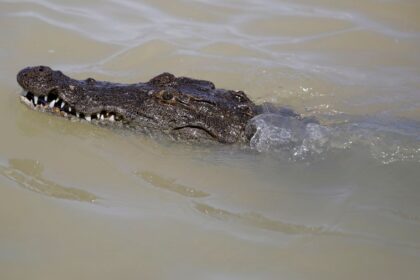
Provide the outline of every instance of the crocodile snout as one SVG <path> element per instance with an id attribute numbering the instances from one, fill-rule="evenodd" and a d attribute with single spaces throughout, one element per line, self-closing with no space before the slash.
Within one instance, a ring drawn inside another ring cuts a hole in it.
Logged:
<path id="1" fill-rule="evenodd" d="M 30 67 L 29 67 L 22 69 L 17 75 L 17 81 L 20 86 L 25 89 L 26 88 L 26 84 L 25 81 L 27 80 L 28 74 L 30 71 Z"/>

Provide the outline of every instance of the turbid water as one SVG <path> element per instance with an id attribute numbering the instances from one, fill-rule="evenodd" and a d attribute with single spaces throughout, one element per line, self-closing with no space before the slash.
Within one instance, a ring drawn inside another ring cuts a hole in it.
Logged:
<path id="1" fill-rule="evenodd" d="M 0 1 L 0 270 L 0 279 L 417 279 L 420 269 L 420 5 L 417 1 L 342 1 L 310 0 L 289 2 L 276 0 L 210 1 L 50 1 Z M 319 118 L 320 124 L 304 124 L 279 118 L 270 111 L 254 120 L 258 131 L 248 147 L 225 145 L 189 145 L 122 131 L 110 130 L 82 122 L 74 122 L 31 110 L 19 102 L 21 91 L 15 80 L 16 73 L 26 65 L 48 65 L 76 78 L 94 77 L 99 80 L 130 83 L 144 81 L 164 71 L 213 81 L 218 87 L 243 90 L 258 103 L 269 102 L 289 107 L 306 116 Z"/>

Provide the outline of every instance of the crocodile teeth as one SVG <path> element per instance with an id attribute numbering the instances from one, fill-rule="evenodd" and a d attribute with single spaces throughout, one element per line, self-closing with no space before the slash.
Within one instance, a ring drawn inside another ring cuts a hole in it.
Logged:
<path id="1" fill-rule="evenodd" d="M 21 102 L 22 101 L 29 106 L 32 105 L 30 99 L 29 99 L 26 97 L 23 96 L 19 98 L 21 98 Z"/>
<path id="2" fill-rule="evenodd" d="M 114 112 L 103 111 L 86 116 L 83 112 L 77 112 L 76 108 L 72 107 L 63 100 L 55 95 L 43 95 L 35 96 L 32 92 L 27 92 L 25 96 L 21 96 L 21 100 L 28 105 L 39 108 L 45 109 L 49 108 L 51 112 L 58 113 L 65 117 L 70 117 L 74 116 L 80 119 L 84 119 L 89 122 L 96 120 L 101 122 L 103 121 L 114 122 L 123 121 L 122 117 Z"/>

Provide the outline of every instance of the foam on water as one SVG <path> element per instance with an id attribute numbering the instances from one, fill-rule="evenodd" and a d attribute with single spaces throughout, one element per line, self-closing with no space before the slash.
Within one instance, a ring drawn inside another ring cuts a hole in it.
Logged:
<path id="1" fill-rule="evenodd" d="M 328 142 L 328 132 L 329 128 L 312 122 L 308 123 L 293 117 L 289 117 L 278 114 L 268 113 L 259 115 L 251 120 L 251 124 L 255 125 L 256 132 L 250 141 L 251 146 L 260 152 L 270 152 L 275 151 L 284 153 L 285 151 L 294 157 L 301 157 L 311 153 L 321 153 Z"/>

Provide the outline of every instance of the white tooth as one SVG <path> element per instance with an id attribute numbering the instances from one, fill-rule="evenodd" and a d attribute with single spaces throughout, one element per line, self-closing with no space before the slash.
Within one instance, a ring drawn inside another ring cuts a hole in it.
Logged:
<path id="1" fill-rule="evenodd" d="M 49 107 L 52 108 L 54 107 L 56 101 L 54 99 L 51 103 L 50 101 Z"/>
<path id="2" fill-rule="evenodd" d="M 71 106 L 70 108 L 69 106 L 69 112 L 73 111 L 72 110 Z"/>
<path id="3" fill-rule="evenodd" d="M 48 97 L 47 96 L 44 96 L 44 99 L 47 103 Z"/>
<path id="4" fill-rule="evenodd" d="M 61 108 L 62 110 L 65 105 L 65 103 L 64 100 L 61 104 Z"/>
<path id="5" fill-rule="evenodd" d="M 38 96 L 34 96 L 34 104 L 36 105 L 38 102 Z"/>
<path id="6" fill-rule="evenodd" d="M 88 115 L 85 119 L 90 122 L 91 121 L 91 117 L 89 116 Z"/>
<path id="7" fill-rule="evenodd" d="M 112 115 L 109 117 L 109 121 L 114 122 L 115 121 L 115 117 L 116 116 Z"/>
<path id="8" fill-rule="evenodd" d="M 78 117 L 80 117 L 79 113 L 76 113 L 76 117 L 80 118 Z"/>
<path id="9" fill-rule="evenodd" d="M 32 105 L 32 104 L 29 99 L 24 96 L 19 97 L 21 98 L 21 102 L 22 101 L 29 106 Z"/>
<path id="10" fill-rule="evenodd" d="M 102 120 L 104 120 L 104 115 L 102 113 L 100 116 L 101 121 Z"/>
<path id="11" fill-rule="evenodd" d="M 100 118 L 100 114 L 98 113 L 97 112 L 96 116 L 99 120 Z"/>

